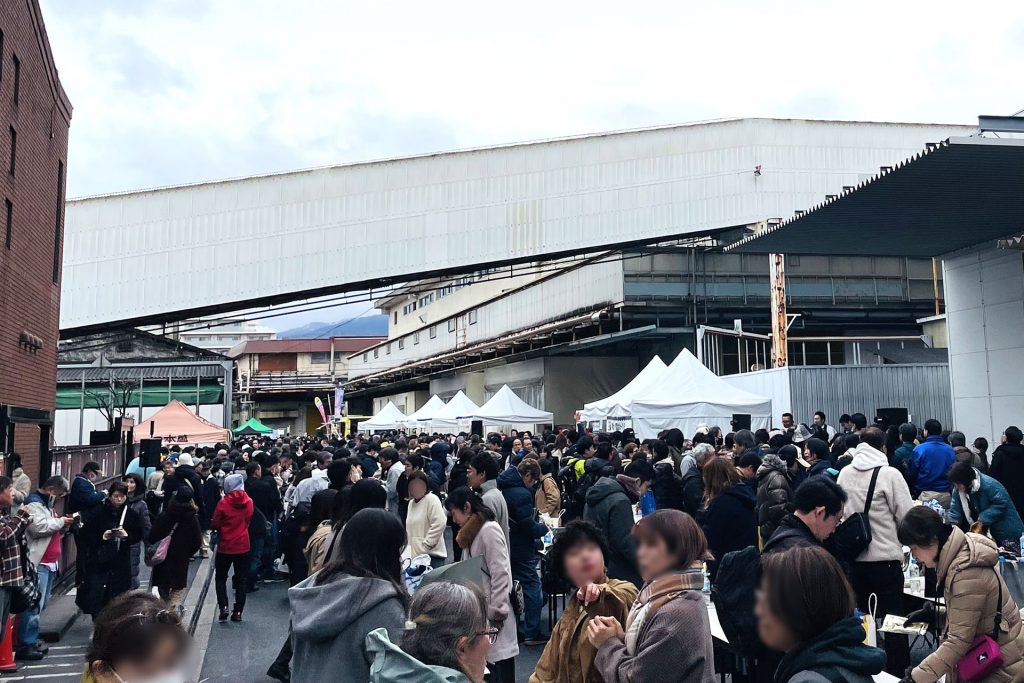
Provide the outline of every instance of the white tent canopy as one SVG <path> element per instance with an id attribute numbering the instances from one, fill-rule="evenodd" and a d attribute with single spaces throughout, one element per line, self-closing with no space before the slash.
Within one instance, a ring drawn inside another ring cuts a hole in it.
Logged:
<path id="1" fill-rule="evenodd" d="M 403 428 L 407 418 L 405 414 L 395 406 L 393 402 L 389 401 L 386 406 L 369 420 L 359 423 L 358 427 L 360 431 L 376 431 Z"/>
<path id="2" fill-rule="evenodd" d="M 553 413 L 533 408 L 515 394 L 507 385 L 503 385 L 496 394 L 475 412 L 471 417 L 475 420 L 480 420 L 489 425 L 514 424 L 544 424 L 553 422 Z"/>
<path id="3" fill-rule="evenodd" d="M 432 429 L 456 429 L 463 425 L 468 425 L 472 415 L 479 410 L 480 406 L 467 397 L 463 391 L 459 390 L 447 403 L 432 416 L 430 423 Z"/>
<path id="4" fill-rule="evenodd" d="M 700 424 L 719 425 L 727 429 L 733 414 L 750 414 L 753 429 L 769 426 L 772 412 L 771 399 L 734 387 L 708 369 L 685 348 L 655 383 L 644 388 L 641 396 L 634 397 L 627 406 L 632 416 L 636 435 L 642 439 L 655 437 L 661 430 L 678 427 L 685 435 L 692 435 Z"/>
<path id="5" fill-rule="evenodd" d="M 618 391 L 607 397 L 594 402 L 586 403 L 581 414 L 581 421 L 586 422 L 602 420 L 611 417 L 625 417 L 629 415 L 628 404 L 634 397 L 642 396 L 647 387 L 656 382 L 665 372 L 667 367 L 657 354 L 633 379 Z"/>
<path id="6" fill-rule="evenodd" d="M 435 394 L 420 408 L 406 418 L 406 422 L 407 426 L 412 427 L 423 425 L 431 421 L 436 414 L 446 406 L 444 402 L 439 396 Z"/>

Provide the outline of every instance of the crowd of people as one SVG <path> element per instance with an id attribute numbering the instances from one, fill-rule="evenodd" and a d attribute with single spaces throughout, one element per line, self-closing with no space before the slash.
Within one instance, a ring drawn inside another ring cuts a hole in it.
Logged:
<path id="1" fill-rule="evenodd" d="M 143 468 L 137 459 L 99 491 L 100 465 L 89 461 L 71 483 L 56 475 L 33 491 L 23 472 L 0 478 L 0 616 L 18 612 L 17 657 L 33 661 L 47 655 L 37 628 L 61 560 L 61 538 L 72 534 L 76 548 L 76 603 L 96 624 L 83 681 L 126 681 L 176 670 L 188 643 L 180 626 L 191 559 L 212 556 L 218 621 L 242 622 L 247 595 L 267 582 L 288 581 L 290 617 L 269 676 L 284 681 L 354 680 L 491 681 L 545 683 L 714 680 L 716 672 L 712 614 L 728 638 L 729 672 L 763 681 L 864 681 L 884 670 L 906 682 L 929 683 L 955 674 L 977 639 L 988 636 L 1001 655 L 983 680 L 1024 679 L 1024 649 L 1019 612 L 997 569 L 1000 557 L 1018 557 L 1024 529 L 1024 448 L 1020 429 L 1009 426 L 991 455 L 984 439 L 972 441 L 938 423 L 869 426 L 864 414 L 844 415 L 834 429 L 819 412 L 806 424 L 783 414 L 782 428 L 728 432 L 703 424 L 689 439 L 673 428 L 652 439 L 637 439 L 631 431 L 596 433 L 583 429 L 482 435 L 401 433 L 291 440 L 250 437 L 231 444 L 164 449 L 160 467 Z M 866 619 L 897 615 L 932 623 L 941 637 L 933 653 L 913 663 L 906 634 L 879 633 L 879 648 L 864 644 Z M 904 591 L 904 545 L 945 602 L 914 610 Z M 478 567 L 477 581 L 450 583 L 442 572 L 451 560 Z M 559 594 L 570 598 L 549 634 L 540 617 L 544 604 Z M 521 645 L 544 647 L 532 672 L 516 666 Z M 157 597 L 139 590 L 141 565 L 150 565 Z M 417 578 L 434 570 L 443 578 L 420 586 Z M 136 627 L 146 637 L 118 638 Z M 64 514 L 53 511 L 65 496 Z"/>

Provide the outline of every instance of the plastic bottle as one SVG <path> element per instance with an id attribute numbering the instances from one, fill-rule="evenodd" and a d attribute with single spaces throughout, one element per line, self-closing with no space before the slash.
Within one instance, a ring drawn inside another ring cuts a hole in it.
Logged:
<path id="1" fill-rule="evenodd" d="M 920 571 L 919 567 L 915 558 L 911 557 L 909 562 L 908 571 L 908 578 L 912 579 L 916 578 L 920 575 Z"/>
<path id="2" fill-rule="evenodd" d="M 709 594 L 711 589 L 711 585 L 710 581 L 709 574 L 706 563 L 704 563 L 703 568 L 704 575 L 704 579 L 702 591 L 705 594 Z"/>
<path id="3" fill-rule="evenodd" d="M 646 516 L 652 513 L 656 510 L 656 503 L 654 495 L 652 491 L 648 490 L 641 498 L 640 503 L 642 516 Z"/>

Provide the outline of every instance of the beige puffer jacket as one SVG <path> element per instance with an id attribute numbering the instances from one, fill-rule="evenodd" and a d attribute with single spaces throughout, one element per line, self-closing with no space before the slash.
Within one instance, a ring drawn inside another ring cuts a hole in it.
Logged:
<path id="1" fill-rule="evenodd" d="M 946 603 L 947 631 L 937 650 L 926 658 L 911 672 L 915 683 L 931 683 L 946 674 L 948 683 L 955 683 L 958 679 L 956 666 L 976 636 L 992 632 L 1000 587 L 1003 601 L 999 643 L 1004 661 L 1003 667 L 983 683 L 1001 683 L 1024 681 L 1024 637 L 1018 608 L 995 568 L 998 561 L 998 550 L 989 538 L 971 533 L 965 533 L 955 527 L 940 553 L 936 570 L 939 581 L 943 582 Z"/>

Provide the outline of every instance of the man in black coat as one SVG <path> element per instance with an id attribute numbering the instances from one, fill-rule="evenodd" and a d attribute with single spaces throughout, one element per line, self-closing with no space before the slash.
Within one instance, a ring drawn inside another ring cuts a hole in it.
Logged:
<path id="1" fill-rule="evenodd" d="M 786 550 L 794 547 L 823 546 L 825 542 L 833 533 L 840 522 L 846 501 L 847 495 L 840 486 L 829 477 L 814 477 L 804 481 L 794 492 L 793 502 L 795 510 L 781 519 L 776 529 L 765 544 L 762 554 L 769 554 Z"/>
<path id="2" fill-rule="evenodd" d="M 1001 483 L 1007 491 L 1018 513 L 1024 517 L 1024 446 L 1022 442 L 1024 435 L 1019 427 L 1011 426 L 1005 429 L 1001 439 L 1001 445 L 994 450 L 988 474 Z"/>

